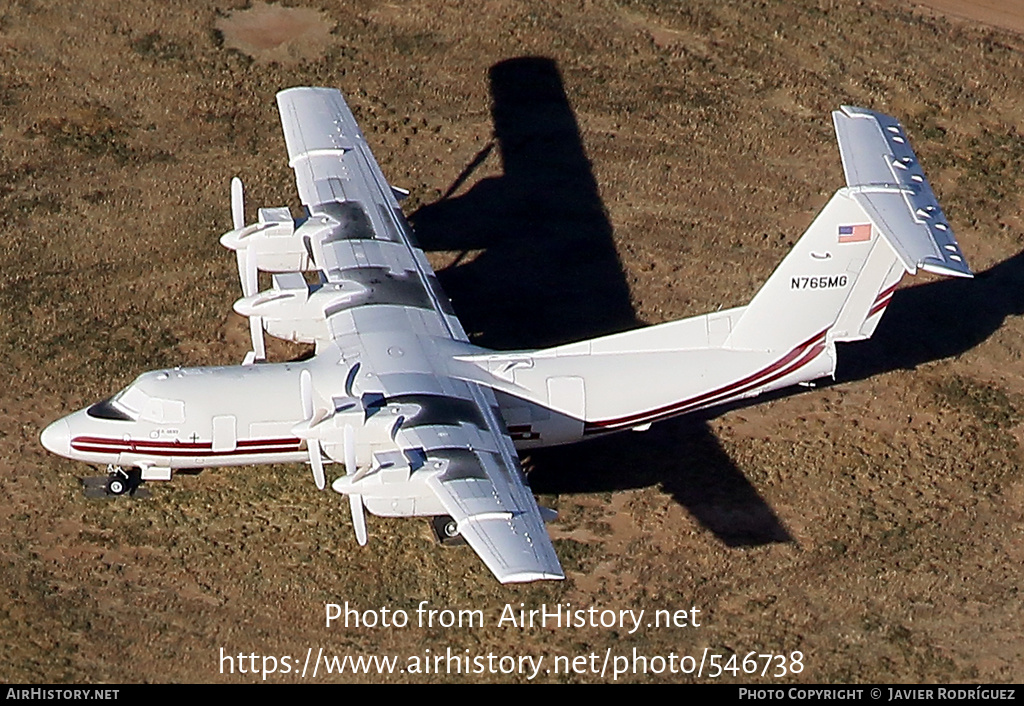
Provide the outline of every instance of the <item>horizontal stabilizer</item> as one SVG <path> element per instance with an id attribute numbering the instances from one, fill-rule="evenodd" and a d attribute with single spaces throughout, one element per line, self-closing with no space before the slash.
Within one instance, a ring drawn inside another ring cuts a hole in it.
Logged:
<path id="1" fill-rule="evenodd" d="M 901 125 L 892 117 L 861 108 L 845 106 L 832 113 L 849 194 L 863 209 L 876 227 L 881 231 L 908 272 L 915 273 L 920 268 L 939 274 L 963 277 L 973 276 L 944 214 L 920 166 Z"/>

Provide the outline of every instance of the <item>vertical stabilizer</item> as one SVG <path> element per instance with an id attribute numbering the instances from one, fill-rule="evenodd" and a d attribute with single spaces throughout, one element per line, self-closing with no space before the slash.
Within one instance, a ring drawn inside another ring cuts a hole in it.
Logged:
<path id="1" fill-rule="evenodd" d="M 724 344 L 734 349 L 784 351 L 825 330 L 830 342 L 859 340 L 871 336 L 904 272 L 916 273 L 919 268 L 938 274 L 966 277 L 973 276 L 900 125 L 894 118 L 864 109 L 845 107 L 832 115 L 848 185 L 837 192 L 751 302 Z"/>
<path id="2" fill-rule="evenodd" d="M 844 310 L 850 312 L 863 307 L 853 306 L 860 302 L 872 303 L 897 258 L 865 211 L 845 188 L 837 192 L 751 302 L 725 343 L 726 347 L 739 349 L 787 351 L 797 343 L 831 328 L 839 321 Z M 859 331 L 863 321 L 849 321 L 847 316 L 846 327 Z"/>

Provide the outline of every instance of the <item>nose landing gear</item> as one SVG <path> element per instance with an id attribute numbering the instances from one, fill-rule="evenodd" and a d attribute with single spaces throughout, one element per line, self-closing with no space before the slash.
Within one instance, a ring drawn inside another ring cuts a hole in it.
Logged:
<path id="1" fill-rule="evenodd" d="M 108 474 L 106 485 L 106 491 L 108 495 L 118 496 L 128 493 L 132 495 L 141 483 L 141 473 L 136 469 L 131 469 L 127 471 L 120 467 L 110 464 L 107 468 Z"/>

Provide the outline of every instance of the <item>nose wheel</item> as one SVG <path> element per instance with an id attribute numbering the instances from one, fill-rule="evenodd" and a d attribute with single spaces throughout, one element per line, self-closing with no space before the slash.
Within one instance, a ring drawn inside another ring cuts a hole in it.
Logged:
<path id="1" fill-rule="evenodd" d="M 117 496 L 123 495 L 127 493 L 133 493 L 141 483 L 141 473 L 134 469 L 129 471 L 125 470 L 119 466 L 108 465 L 108 477 L 106 483 L 106 491 L 108 495 Z"/>

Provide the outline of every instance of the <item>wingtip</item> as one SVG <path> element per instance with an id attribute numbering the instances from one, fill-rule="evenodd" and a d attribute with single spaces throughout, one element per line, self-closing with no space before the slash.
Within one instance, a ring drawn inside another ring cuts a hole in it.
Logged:
<path id="1" fill-rule="evenodd" d="M 856 106 L 846 104 L 842 104 L 838 110 L 834 111 L 834 113 L 839 113 L 846 117 L 851 118 L 867 114 L 871 114 L 872 111 Z"/>
<path id="2" fill-rule="evenodd" d="M 501 583 L 505 584 L 514 583 L 524 583 L 542 580 L 565 580 L 564 572 L 554 573 L 534 571 L 523 571 L 504 575 L 500 579 Z"/>
<path id="3" fill-rule="evenodd" d="M 970 279 L 974 278 L 974 274 L 965 264 L 961 267 L 953 266 L 943 263 L 926 262 L 921 265 L 921 269 L 934 274 L 959 278 Z"/>

